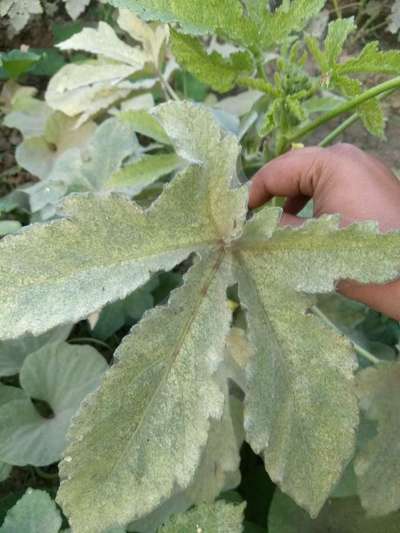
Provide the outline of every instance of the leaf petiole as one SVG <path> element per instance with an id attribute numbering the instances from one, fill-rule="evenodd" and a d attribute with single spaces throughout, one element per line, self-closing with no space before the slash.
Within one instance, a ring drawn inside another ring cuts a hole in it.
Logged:
<path id="1" fill-rule="evenodd" d="M 377 85 L 352 99 L 347 101 L 321 116 L 314 121 L 305 126 L 286 139 L 285 145 L 283 147 L 281 153 L 287 150 L 293 142 L 296 142 L 312 132 L 319 127 L 342 114 L 350 111 L 367 101 L 380 95 L 380 94 L 400 88 L 400 75 L 390 80 Z"/>
<path id="2" fill-rule="evenodd" d="M 346 336 L 352 345 L 355 351 L 359 356 L 363 357 L 373 364 L 376 365 L 381 363 L 381 361 L 357 343 L 350 338 Z M 344 336 L 343 332 L 323 313 L 321 309 L 314 305 L 309 309 L 313 314 L 317 316 L 328 326 L 336 331 L 339 335 Z"/>
<path id="3" fill-rule="evenodd" d="M 324 147 L 328 146 L 342 133 L 358 120 L 360 119 L 359 113 L 355 113 L 352 115 L 338 126 L 338 127 L 328 134 L 319 144 L 320 147 Z M 395 90 L 393 89 L 382 94 L 376 99 L 381 100 L 386 98 L 392 94 Z"/>

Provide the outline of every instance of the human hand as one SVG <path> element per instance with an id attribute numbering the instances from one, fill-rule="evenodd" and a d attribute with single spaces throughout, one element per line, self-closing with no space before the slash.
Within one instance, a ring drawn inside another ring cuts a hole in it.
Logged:
<path id="1" fill-rule="evenodd" d="M 249 207 L 254 208 L 260 206 L 275 196 L 284 196 L 288 198 L 284 206 L 283 225 L 298 225 L 304 223 L 304 219 L 296 216 L 311 197 L 314 201 L 314 216 L 339 213 L 344 226 L 356 221 L 375 220 L 383 232 L 400 228 L 400 182 L 388 168 L 378 159 L 351 145 L 345 144 L 338 144 L 329 148 L 312 147 L 292 151 L 268 163 L 253 178 L 250 189 Z M 339 283 L 338 290 L 345 295 L 362 302 L 400 321 L 400 280 L 383 285 L 370 284 L 362 285 L 352 281 L 343 281 Z"/>

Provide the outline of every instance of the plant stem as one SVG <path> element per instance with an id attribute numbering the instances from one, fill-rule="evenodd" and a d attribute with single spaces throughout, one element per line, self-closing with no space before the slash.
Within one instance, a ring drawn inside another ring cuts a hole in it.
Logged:
<path id="1" fill-rule="evenodd" d="M 108 350 L 112 351 L 112 348 L 106 343 L 105 342 L 95 338 L 91 337 L 80 337 L 78 338 L 69 339 L 68 342 L 71 343 L 89 343 L 96 344 L 103 347 L 108 349 Z"/>
<path id="2" fill-rule="evenodd" d="M 157 73 L 166 101 L 170 100 L 170 96 L 173 100 L 177 101 L 180 101 L 180 99 L 169 83 L 164 77 L 161 71 L 158 68 Z"/>
<path id="3" fill-rule="evenodd" d="M 257 70 L 259 77 L 267 83 L 269 83 L 267 77 L 263 60 L 262 56 L 260 56 L 257 60 Z"/>
<path id="4" fill-rule="evenodd" d="M 324 147 L 328 146 L 342 133 L 349 127 L 358 120 L 360 117 L 358 113 L 355 113 L 347 119 L 335 129 L 326 136 L 319 144 L 320 147 Z M 391 90 L 381 94 L 377 99 L 382 100 L 393 94 L 394 90 Z"/>
<path id="5" fill-rule="evenodd" d="M 383 21 L 370 28 L 368 28 L 368 35 L 370 35 L 374 32 L 382 28 L 387 26 L 387 21 Z"/>
<path id="6" fill-rule="evenodd" d="M 54 480 L 58 479 L 58 473 L 53 473 L 53 474 L 45 472 L 45 471 L 38 467 L 33 467 L 36 474 L 41 478 L 45 480 Z"/>
<path id="7" fill-rule="evenodd" d="M 339 0 L 333 0 L 334 9 L 337 17 L 338 19 L 342 18 L 342 13 L 341 8 L 339 4 Z"/>
<path id="8" fill-rule="evenodd" d="M 343 122 L 335 129 L 326 136 L 319 144 L 320 147 L 326 147 L 330 145 L 336 138 L 359 119 L 358 113 L 355 113 Z"/>
<path id="9" fill-rule="evenodd" d="M 350 338 L 346 337 L 352 345 L 356 353 L 362 357 L 363 357 L 373 364 L 377 364 L 381 363 L 381 361 L 357 343 Z M 328 326 L 333 329 L 341 335 L 344 336 L 344 335 L 336 325 L 314 304 L 310 309 L 313 314 L 317 316 Z"/>
<path id="10" fill-rule="evenodd" d="M 182 100 L 180 98 L 169 83 L 164 77 L 163 80 L 163 81 L 165 84 L 166 89 L 171 96 L 173 100 L 178 101 Z"/>
<path id="11" fill-rule="evenodd" d="M 300 129 L 291 136 L 287 138 L 284 148 L 282 152 L 286 150 L 292 143 L 301 139 L 312 132 L 319 127 L 342 114 L 350 111 L 367 101 L 380 95 L 380 94 L 400 88 L 400 76 L 399 76 L 375 86 L 354 98 L 341 104 L 334 109 L 319 117 L 314 121 Z"/>
<path id="12" fill-rule="evenodd" d="M 340 7 L 340 10 L 343 17 L 343 11 L 355 8 L 359 8 L 360 4 L 360 2 L 358 1 L 356 2 L 350 3 Z M 337 14 L 336 8 L 334 6 L 334 9 L 329 10 L 329 13 L 330 15 L 335 13 Z"/>

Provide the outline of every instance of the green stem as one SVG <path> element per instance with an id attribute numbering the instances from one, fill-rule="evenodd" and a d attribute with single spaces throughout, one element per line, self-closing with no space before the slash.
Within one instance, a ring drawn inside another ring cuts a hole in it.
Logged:
<path id="1" fill-rule="evenodd" d="M 365 14 L 366 5 L 368 0 L 361 0 L 360 4 L 359 2 L 358 10 L 355 22 L 355 24 L 358 28 L 360 24 L 360 22 Z"/>
<path id="2" fill-rule="evenodd" d="M 342 13 L 341 8 L 339 4 L 339 0 L 333 0 L 334 9 L 337 17 L 338 19 L 342 18 Z"/>
<path id="3" fill-rule="evenodd" d="M 347 337 L 354 349 L 357 354 L 366 359 L 373 364 L 378 364 L 382 362 L 372 354 L 366 350 L 357 343 L 351 339 Z M 343 336 L 344 334 L 340 330 L 316 305 L 313 305 L 310 309 L 314 315 L 318 316 L 326 325 L 333 329 L 338 333 Z"/>
<path id="4" fill-rule="evenodd" d="M 58 473 L 53 473 L 53 474 L 45 472 L 45 471 L 38 467 L 33 467 L 36 474 L 41 478 L 45 480 L 55 480 L 59 478 Z"/>
<path id="5" fill-rule="evenodd" d="M 318 128 L 328 122 L 342 114 L 347 113 L 370 99 L 375 98 L 381 94 L 392 90 L 400 88 L 400 75 L 388 81 L 382 83 L 349 100 L 338 106 L 334 109 L 319 117 L 314 121 L 300 129 L 291 136 L 287 138 L 283 152 L 294 142 L 298 141 Z"/>
<path id="6" fill-rule="evenodd" d="M 266 73 L 265 68 L 264 62 L 262 56 L 259 56 L 257 59 L 257 68 L 258 76 L 267 83 L 269 83 L 267 77 Z"/>
<path id="7" fill-rule="evenodd" d="M 326 147 L 330 145 L 336 138 L 360 118 L 357 112 L 343 122 L 335 129 L 326 136 L 319 144 L 320 147 Z"/>
<path id="8" fill-rule="evenodd" d="M 180 101 L 180 99 L 169 83 L 164 77 L 159 68 L 157 72 L 158 77 L 166 100 L 167 101 L 171 98 L 176 101 Z"/>
<path id="9" fill-rule="evenodd" d="M 352 115 L 326 136 L 319 144 L 320 147 L 324 147 L 328 146 L 341 134 L 353 124 L 359 120 L 360 116 L 358 113 L 355 113 Z M 381 94 L 377 99 L 382 100 L 393 94 L 394 90 L 391 90 Z"/>
<path id="10" fill-rule="evenodd" d="M 103 347 L 108 349 L 108 350 L 112 351 L 112 348 L 106 343 L 98 339 L 91 337 L 78 337 L 80 338 L 76 338 L 70 339 L 67 341 L 70 343 L 89 343 L 96 344 Z"/>
<path id="11" fill-rule="evenodd" d="M 344 10 L 348 10 L 356 8 L 359 8 L 360 4 L 358 0 L 357 2 L 350 3 L 340 7 L 341 14 L 343 17 L 343 12 Z M 334 5 L 334 9 L 329 10 L 329 14 L 337 14 L 337 12 L 335 7 Z M 333 1 L 334 3 L 334 0 Z"/>
<path id="12" fill-rule="evenodd" d="M 384 21 L 377 24 L 368 29 L 368 34 L 372 34 L 374 32 L 387 26 L 387 21 Z"/>
<path id="13" fill-rule="evenodd" d="M 166 89 L 171 96 L 173 100 L 174 100 L 179 102 L 181 100 L 168 81 L 164 78 L 163 78 L 165 85 Z"/>
<path id="14" fill-rule="evenodd" d="M 351 45 L 353 45 L 358 41 L 362 39 L 363 37 L 369 33 L 369 28 L 373 22 L 377 20 L 380 16 L 380 12 L 367 19 L 365 23 L 360 27 L 358 29 L 356 33 L 353 37 L 351 41 Z"/>

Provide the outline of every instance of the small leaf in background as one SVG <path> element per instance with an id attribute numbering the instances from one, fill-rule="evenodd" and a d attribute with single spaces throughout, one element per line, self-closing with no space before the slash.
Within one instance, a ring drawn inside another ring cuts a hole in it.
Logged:
<path id="1" fill-rule="evenodd" d="M 75 34 L 68 39 L 57 45 L 60 50 L 77 50 L 101 56 L 108 59 L 127 65 L 131 65 L 134 71 L 139 70 L 144 67 L 145 58 L 142 50 L 138 47 L 131 47 L 118 38 L 112 27 L 103 22 L 99 22 L 97 29 L 85 28 L 79 33 Z"/>
<path id="2" fill-rule="evenodd" d="M 263 96 L 262 92 L 254 90 L 250 90 L 248 91 L 242 92 L 236 95 L 223 98 L 217 101 L 214 106 L 216 108 L 235 115 L 241 117 L 246 114 L 250 112 L 258 100 Z"/>
<path id="3" fill-rule="evenodd" d="M 169 29 L 165 26 L 159 26 L 155 29 L 141 21 L 130 12 L 121 10 L 118 20 L 120 27 L 140 42 L 142 46 L 130 46 L 120 39 L 112 27 L 104 22 L 100 22 L 97 28 L 85 28 L 57 45 L 60 50 L 77 50 L 96 55 L 98 60 L 90 60 L 83 58 L 81 64 L 67 64 L 51 79 L 46 92 L 46 101 L 54 108 L 62 111 L 70 116 L 80 115 L 78 125 L 84 123 L 87 119 L 117 102 L 126 98 L 136 91 L 149 90 L 160 82 L 160 76 L 167 80 L 177 66 L 174 60 L 167 61 L 163 73 L 161 66 L 163 56 L 162 51 L 169 37 Z M 146 72 L 146 77 L 131 81 L 126 79 L 151 65 L 153 72 Z"/>
<path id="4" fill-rule="evenodd" d="M 26 139 L 17 147 L 16 154 L 16 159 L 19 165 L 30 172 L 31 174 L 44 180 L 50 176 L 56 165 L 58 160 L 62 157 L 64 153 L 74 148 L 78 148 L 84 150 L 95 129 L 95 124 L 89 121 L 78 128 L 76 120 L 59 112 L 53 112 L 49 117 L 45 125 L 43 135 L 35 137 L 30 137 Z"/>
<path id="5" fill-rule="evenodd" d="M 6 114 L 3 123 L 6 127 L 18 129 L 22 134 L 25 140 L 31 137 L 36 137 L 44 135 L 47 122 L 54 112 L 46 103 L 35 97 L 36 90 L 28 87 L 17 86 L 14 90 L 7 107 Z"/>
<path id="6" fill-rule="evenodd" d="M 233 53 L 226 58 L 215 51 L 208 53 L 203 44 L 199 39 L 172 30 L 171 37 L 171 44 L 172 50 L 179 64 L 202 82 L 207 84 L 214 90 L 221 93 L 225 93 L 234 88 L 239 77 L 251 74 L 254 69 L 254 60 L 249 52 L 240 51 Z"/>
<path id="7" fill-rule="evenodd" d="M 175 74 L 175 80 L 176 88 L 184 95 L 185 99 L 192 100 L 196 102 L 203 102 L 206 98 L 209 92 L 209 89 L 207 85 L 203 83 L 187 71 L 183 70 L 178 70 Z"/>
<path id="8" fill-rule="evenodd" d="M 349 59 L 346 62 L 337 64 L 337 73 L 340 75 L 352 73 L 352 74 L 367 73 L 378 73 L 390 75 L 399 75 L 400 71 L 400 50 L 392 50 L 386 51 L 380 50 L 379 41 L 374 41 L 367 44 L 362 50 L 357 57 Z"/>
<path id="9" fill-rule="evenodd" d="M 15 220 L 0 220 L 0 237 L 2 237 L 8 234 L 12 234 L 17 232 L 22 226 L 23 225 L 19 222 Z"/>
<path id="10" fill-rule="evenodd" d="M 60 23 L 54 22 L 52 25 L 52 31 L 54 38 L 54 44 L 56 45 L 68 39 L 74 35 L 81 32 L 84 27 L 83 21 L 78 20 L 72 21 Z"/>
<path id="11" fill-rule="evenodd" d="M 366 129 L 372 134 L 380 138 L 384 138 L 385 126 L 385 118 L 381 104 L 377 99 L 371 99 L 358 106 L 357 110 Z M 344 95 L 351 98 L 361 95 L 363 91 L 363 84 L 357 79 L 350 78 L 346 75 L 336 75 L 333 79 L 334 84 L 342 93 Z"/>
<path id="12" fill-rule="evenodd" d="M 0 462 L 0 483 L 6 480 L 9 476 L 11 472 L 12 468 L 12 466 L 5 463 Z"/>
<path id="13" fill-rule="evenodd" d="M 391 14 L 389 19 L 390 23 L 388 27 L 388 29 L 390 32 L 395 34 L 399 32 L 400 28 L 400 0 L 394 0 L 394 1 L 391 8 Z"/>
<path id="14" fill-rule="evenodd" d="M 160 124 L 149 112 L 138 110 L 136 111 L 129 111 L 123 112 L 119 115 L 119 119 L 123 122 L 125 122 L 131 126 L 133 130 L 157 141 L 164 144 L 170 144 L 170 140 Z"/>
<path id="15" fill-rule="evenodd" d="M 29 488 L 18 502 L 8 511 L 3 524 L 0 528 L 0 533 L 58 533 L 62 524 L 61 514 L 55 503 L 45 491 L 39 490 L 34 490 Z"/>
<path id="16" fill-rule="evenodd" d="M 154 306 L 154 298 L 151 292 L 159 285 L 158 277 L 154 276 L 144 285 L 122 300 L 119 300 L 104 307 L 101 311 L 95 323 L 92 327 L 94 337 L 106 340 L 118 330 L 125 325 L 131 326 L 136 322 L 140 320 L 144 313 L 146 311 Z"/>
<path id="17" fill-rule="evenodd" d="M 97 127 L 90 139 L 86 149 L 82 151 L 80 160 L 76 161 L 76 156 L 71 153 L 68 157 L 70 162 L 69 169 L 65 168 L 62 175 L 56 171 L 53 177 L 63 180 L 72 187 L 78 187 L 81 191 L 90 190 L 100 190 L 104 188 L 106 182 L 115 173 L 119 171 L 125 159 L 139 150 L 139 145 L 136 137 L 129 125 L 121 122 L 118 118 L 110 118 Z"/>
<path id="18" fill-rule="evenodd" d="M 65 446 L 65 436 L 72 417 L 87 394 L 96 388 L 108 366 L 104 358 L 91 346 L 72 346 L 66 343 L 49 344 L 28 356 L 23 363 L 19 378 L 22 389 L 15 388 L 20 398 L 8 401 L 0 407 L 0 459 L 7 463 L 21 466 L 29 464 L 40 466 L 48 465 L 60 459 Z M 42 415 L 30 400 L 40 401 L 47 412 Z"/>
<path id="19" fill-rule="evenodd" d="M 76 19 L 81 15 L 89 4 L 91 0 L 64 0 L 67 13 L 69 14 L 71 18 L 75 20 Z"/>
<path id="20" fill-rule="evenodd" d="M 167 523 L 160 528 L 160 533 L 179 533 L 193 531 L 193 533 L 200 532 L 209 533 L 241 533 L 243 530 L 243 515 L 245 504 L 235 505 L 226 503 L 222 501 L 218 501 L 213 504 L 203 504 L 185 513 L 178 514 L 169 519 Z"/>
<path id="21" fill-rule="evenodd" d="M 399 533 L 400 511 L 380 518 L 368 517 L 359 502 L 358 498 L 341 498 L 328 500 L 316 519 L 311 519 L 307 513 L 299 507 L 286 495 L 276 489 L 268 519 L 268 533 L 275 533 L 389 533 Z"/>
<path id="22" fill-rule="evenodd" d="M 123 81 L 137 70 L 137 68 L 126 64 L 102 61 L 89 61 L 77 64 L 68 64 L 59 71 L 50 81 L 47 87 L 45 98 L 50 107 L 63 112 L 67 115 L 73 117 L 81 114 L 78 126 L 85 122 L 91 117 L 103 109 L 107 108 L 119 100 L 128 97 L 135 88 L 135 83 Z"/>
<path id="23" fill-rule="evenodd" d="M 30 71 L 31 75 L 44 77 L 49 78 L 56 74 L 66 63 L 64 56 L 57 50 L 53 48 L 49 48 L 45 49 L 36 48 L 31 50 L 40 55 L 40 60 L 34 65 Z"/>
<path id="24" fill-rule="evenodd" d="M 36 64 L 41 60 L 41 55 L 32 51 L 13 50 L 7 53 L 0 53 L 0 64 L 10 78 L 15 80 L 23 74 L 27 72 Z"/>
<path id="25" fill-rule="evenodd" d="M 0 198 L 0 214 L 5 214 L 9 213 L 22 206 L 25 199 L 23 192 L 21 196 L 21 190 L 16 189 L 8 194 Z M 22 208 L 28 209 L 28 205 L 26 202 Z"/>
<path id="26" fill-rule="evenodd" d="M 63 326 L 59 326 L 36 337 L 30 335 L 26 335 L 14 340 L 0 341 L 0 377 L 7 376 L 11 376 L 17 374 L 21 369 L 24 361 L 28 355 L 38 350 L 47 344 L 60 343 L 66 340 L 70 334 L 71 328 L 70 324 Z"/>
<path id="27" fill-rule="evenodd" d="M 121 29 L 128 33 L 134 40 L 139 42 L 142 44 L 146 63 L 150 63 L 156 72 L 161 71 L 162 51 L 169 39 L 169 27 L 166 25 L 157 25 L 155 28 L 141 20 L 141 19 L 128 10 L 122 8 L 119 12 L 118 23 Z"/>
<path id="28" fill-rule="evenodd" d="M 105 188 L 105 180 L 120 170 L 123 161 L 130 155 L 137 154 L 140 149 L 138 142 L 131 128 L 116 118 L 111 118 L 96 127 L 94 123 L 88 122 L 79 128 L 74 127 L 77 121 L 57 112 L 48 121 L 45 134 L 41 137 L 27 139 L 17 148 L 17 159 L 20 165 L 41 176 L 43 181 L 20 189 L 21 201 L 24 195 L 30 211 L 32 221 L 43 221 L 56 216 L 58 203 L 65 196 L 73 192 L 82 192 L 100 190 Z"/>
<path id="29" fill-rule="evenodd" d="M 14 30 L 17 32 L 21 31 L 26 25 L 32 15 L 42 14 L 43 10 L 40 0 L 0 0 L 0 17 L 4 17 L 7 16 Z"/>
<path id="30" fill-rule="evenodd" d="M 136 161 L 127 165 L 121 170 L 112 174 L 109 180 L 105 182 L 105 187 L 110 189 L 129 188 L 131 195 L 137 195 L 146 187 L 161 177 L 171 173 L 179 168 L 182 164 L 182 160 L 175 154 L 158 154 L 156 155 L 144 155 Z"/>
<path id="31" fill-rule="evenodd" d="M 307 43 L 313 56 L 323 73 L 327 73 L 330 69 L 335 70 L 339 59 L 343 52 L 344 45 L 351 32 L 355 31 L 356 27 L 353 17 L 335 20 L 329 23 L 327 36 L 324 42 L 324 49 L 320 51 L 317 39 L 313 38 L 308 38 Z"/>

